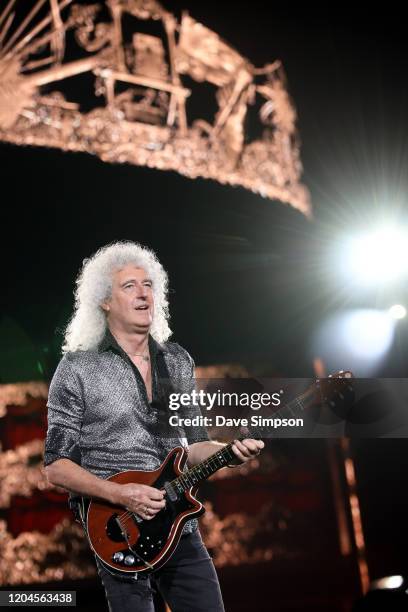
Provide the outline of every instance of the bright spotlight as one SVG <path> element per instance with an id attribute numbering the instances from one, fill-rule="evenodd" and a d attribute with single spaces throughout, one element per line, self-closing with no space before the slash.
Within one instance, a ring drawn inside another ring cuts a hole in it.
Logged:
<path id="1" fill-rule="evenodd" d="M 372 583 L 370 589 L 397 589 L 402 586 L 404 582 L 404 578 L 399 575 L 395 575 L 386 577 L 377 580 Z"/>
<path id="2" fill-rule="evenodd" d="M 368 310 L 359 310 L 352 313 L 343 320 L 342 329 L 343 340 L 347 348 L 358 357 L 365 359 L 377 359 L 385 354 L 390 347 L 393 337 L 393 325 L 386 313 L 382 311 L 366 309 Z"/>
<path id="3" fill-rule="evenodd" d="M 394 337 L 395 321 L 387 311 L 371 309 L 358 309 L 340 313 L 323 322 L 315 337 L 313 349 L 315 354 L 319 354 L 330 369 L 336 369 L 347 368 L 355 371 L 360 376 L 368 376 L 375 372 L 379 364 L 391 348 Z"/>
<path id="4" fill-rule="evenodd" d="M 395 304 L 389 308 L 389 315 L 394 319 L 402 319 L 407 315 L 407 311 L 405 307 L 404 306 L 399 304 Z"/>
<path id="5" fill-rule="evenodd" d="M 383 284 L 393 282 L 408 272 L 408 234 L 394 228 L 386 227 L 365 235 L 348 240 L 345 270 L 347 275 L 355 281 L 366 285 Z"/>

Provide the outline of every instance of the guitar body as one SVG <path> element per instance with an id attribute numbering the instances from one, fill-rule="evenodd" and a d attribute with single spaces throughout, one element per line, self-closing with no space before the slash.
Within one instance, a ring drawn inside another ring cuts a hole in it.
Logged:
<path id="1" fill-rule="evenodd" d="M 104 502 L 92 500 L 88 508 L 86 524 L 88 537 L 91 547 L 105 567 L 112 573 L 121 575 L 139 572 L 151 572 L 161 567 L 170 557 L 178 544 L 183 527 L 187 521 L 204 513 L 204 506 L 194 497 L 198 487 L 192 487 L 185 491 L 176 493 L 172 488 L 173 495 L 166 495 L 166 507 L 149 520 L 144 520 L 121 507 Z M 159 489 L 167 489 L 169 483 L 182 474 L 187 458 L 187 452 L 183 447 L 177 447 L 171 451 L 159 469 L 152 471 L 125 471 L 111 476 L 108 480 L 121 484 L 135 483 L 147 485 Z"/>

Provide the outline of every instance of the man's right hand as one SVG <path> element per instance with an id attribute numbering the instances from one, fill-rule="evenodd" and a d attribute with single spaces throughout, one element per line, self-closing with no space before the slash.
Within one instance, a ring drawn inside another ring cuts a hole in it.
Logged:
<path id="1" fill-rule="evenodd" d="M 117 504 L 124 506 L 129 511 L 136 513 L 145 520 L 151 520 L 159 511 L 165 507 L 166 503 L 164 498 L 165 492 L 149 486 L 141 484 L 129 483 L 130 484 L 119 485 Z"/>
<path id="2" fill-rule="evenodd" d="M 67 458 L 61 458 L 48 465 L 45 469 L 47 477 L 50 483 L 78 494 L 105 500 L 114 505 L 120 505 L 148 520 L 152 519 L 165 505 L 165 492 L 146 485 L 131 483 L 122 485 L 96 476 Z"/>

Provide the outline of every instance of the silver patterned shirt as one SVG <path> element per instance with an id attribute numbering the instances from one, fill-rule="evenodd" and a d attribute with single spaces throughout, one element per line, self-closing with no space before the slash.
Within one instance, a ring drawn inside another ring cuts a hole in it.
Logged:
<path id="1" fill-rule="evenodd" d="M 98 477 L 105 478 L 121 471 L 132 470 L 154 470 L 159 467 L 171 449 L 180 445 L 184 446 L 209 439 L 205 428 L 185 431 L 165 431 L 161 425 L 168 417 L 164 391 L 157 364 L 158 354 L 161 353 L 164 358 L 173 389 L 186 389 L 186 383 L 194 386 L 194 363 L 187 351 L 177 344 L 169 342 L 159 344 L 150 335 L 149 342 L 152 371 L 152 403 L 148 399 L 145 384 L 137 368 L 108 330 L 103 340 L 95 350 L 79 351 L 66 353 L 60 361 L 50 385 L 48 401 L 48 428 L 45 446 L 44 464 L 48 465 L 59 458 L 69 458 Z M 196 521 L 191 521 L 185 526 L 185 531 L 196 529 Z"/>

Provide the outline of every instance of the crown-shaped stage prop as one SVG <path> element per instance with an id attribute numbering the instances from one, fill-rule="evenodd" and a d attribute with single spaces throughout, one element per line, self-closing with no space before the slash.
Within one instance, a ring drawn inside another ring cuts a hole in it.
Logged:
<path id="1" fill-rule="evenodd" d="M 68 0 L 36 0 L 28 10 L 26 0 L 10 0 L 0 16 L 0 140 L 22 145 L 36 145 L 95 154 L 107 162 L 136 164 L 164 170 L 174 170 L 189 178 L 206 177 L 225 184 L 238 185 L 269 198 L 287 203 L 308 215 L 311 211 L 308 192 L 300 182 L 302 168 L 299 157 L 299 145 L 295 127 L 296 114 L 287 92 L 284 73 L 280 60 L 257 69 L 215 33 L 186 14 L 178 20 L 154 0 L 108 0 L 104 3 L 85 4 Z M 200 118 L 206 96 L 212 96 L 213 119 Z M 78 100 L 78 94 L 89 88 L 86 100 Z M 149 23 L 153 32 L 146 33 Z"/>

